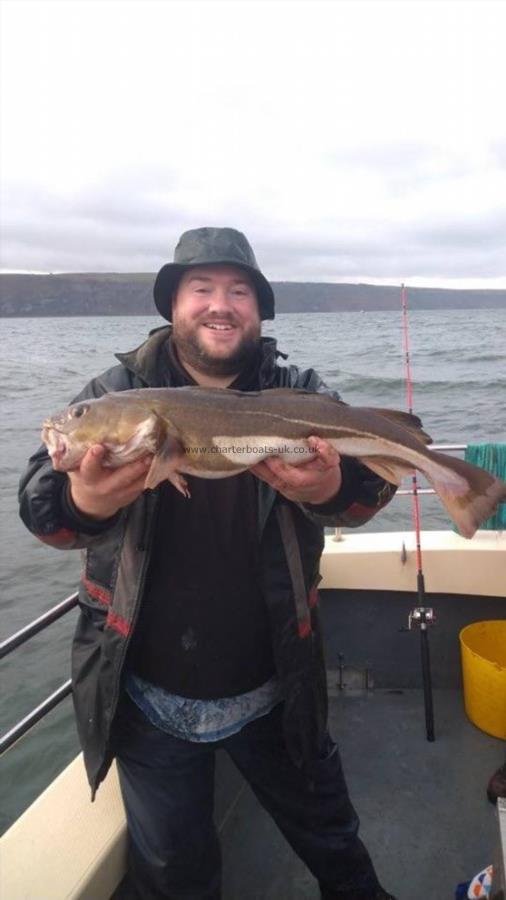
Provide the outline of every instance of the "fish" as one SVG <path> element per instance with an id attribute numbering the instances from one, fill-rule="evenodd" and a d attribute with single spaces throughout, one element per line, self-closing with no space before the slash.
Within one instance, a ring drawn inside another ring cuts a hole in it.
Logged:
<path id="1" fill-rule="evenodd" d="M 166 479 L 185 495 L 190 496 L 186 475 L 208 478 L 230 477 L 245 471 L 261 461 L 274 456 L 289 464 L 298 465 L 308 460 L 315 451 L 309 436 L 316 436 L 329 442 L 341 456 L 354 457 L 391 484 L 399 485 L 403 478 L 419 470 L 431 484 L 461 535 L 469 539 L 502 501 L 506 503 L 506 482 L 478 467 L 430 449 L 432 438 L 423 429 L 420 419 L 411 413 L 391 409 L 351 406 L 328 394 L 288 388 L 279 388 L 253 392 L 198 386 L 175 388 L 148 388 L 106 393 L 99 398 L 79 401 L 44 421 L 41 436 L 56 471 L 67 472 L 77 468 L 89 448 L 95 444 L 102 444 L 106 450 L 101 464 L 115 468 L 151 454 L 152 460 L 145 482 L 145 489 L 154 489 Z"/>

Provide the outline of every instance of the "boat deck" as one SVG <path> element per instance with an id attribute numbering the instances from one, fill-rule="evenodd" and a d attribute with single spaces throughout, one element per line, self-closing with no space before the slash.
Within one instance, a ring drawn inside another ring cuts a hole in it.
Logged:
<path id="1" fill-rule="evenodd" d="M 436 624 L 429 634 L 434 703 L 435 742 L 427 742 L 418 632 L 404 634 L 408 613 L 416 604 L 416 597 L 410 592 L 327 590 L 320 595 L 328 671 L 331 734 L 338 743 L 350 795 L 361 820 L 361 836 L 369 850 L 382 884 L 399 900 L 454 900 L 456 885 L 469 880 L 494 861 L 500 843 L 497 810 L 486 798 L 487 780 L 505 760 L 505 743 L 477 729 L 465 715 L 458 636 L 461 628 L 473 621 L 505 618 L 506 598 L 437 594 L 427 598 L 436 611 Z M 318 900 L 320 894 L 315 879 L 295 854 L 223 751 L 219 751 L 216 784 L 216 819 L 223 850 L 223 900 Z M 121 885 L 113 900 L 130 900 L 127 889 Z M 341 664 L 344 689 L 338 687 Z"/>
<path id="2" fill-rule="evenodd" d="M 426 741 L 422 690 L 382 689 L 350 696 L 334 694 L 330 702 L 330 729 L 339 745 L 350 794 L 361 820 L 361 835 L 372 857 L 382 884 L 400 900 L 453 900 L 457 883 L 468 880 L 493 861 L 498 838 L 497 813 L 486 797 L 486 784 L 493 771 L 504 761 L 504 745 L 500 740 L 490 737 L 473 726 L 464 713 L 461 691 L 448 689 L 434 691 L 436 739 L 433 743 Z M 226 794 L 217 795 L 217 815 L 224 852 L 224 900 L 317 900 L 319 893 L 315 880 L 295 854 L 226 757 L 221 756 L 218 784 Z"/>
<path id="3" fill-rule="evenodd" d="M 430 593 L 426 597 L 436 614 L 436 625 L 429 630 L 436 740 L 431 743 L 426 740 L 418 632 L 405 633 L 409 611 L 419 603 L 415 594 L 404 590 L 332 588 L 329 576 L 320 596 L 328 671 L 331 733 L 338 743 L 351 796 L 361 820 L 361 836 L 368 847 L 383 885 L 399 900 L 454 900 L 457 883 L 467 881 L 497 858 L 499 840 L 498 813 L 486 798 L 486 785 L 491 774 L 505 761 L 505 743 L 472 726 L 464 711 L 459 644 L 459 630 L 472 622 L 505 619 L 506 605 L 502 579 L 499 594 L 485 595 L 486 572 L 497 568 L 492 560 L 480 568 L 484 582 L 480 593 Z M 95 802 L 91 805 L 81 757 L 77 757 L 4 835 L 9 898 L 39 897 L 44 900 L 66 897 L 105 900 L 132 900 L 125 879 L 117 886 L 125 871 L 127 848 L 124 814 L 114 765 Z M 319 900 L 318 885 L 303 863 L 298 859 L 223 751 L 219 751 L 216 784 L 216 820 L 223 850 L 223 900 Z M 503 806 L 503 843 L 506 847 L 506 805 Z M 33 865 L 25 867 L 26 847 Z M 363 559 L 354 568 L 362 576 Z M 446 563 L 453 570 L 459 563 L 448 559 Z M 338 573 L 343 577 L 342 558 Z"/>

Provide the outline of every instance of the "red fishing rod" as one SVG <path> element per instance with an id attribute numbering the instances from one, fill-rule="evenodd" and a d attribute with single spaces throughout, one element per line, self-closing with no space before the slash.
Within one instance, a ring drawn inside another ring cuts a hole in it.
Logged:
<path id="1" fill-rule="evenodd" d="M 418 485 L 416 470 L 412 474 L 413 520 L 416 542 L 417 588 L 418 606 L 410 612 L 408 620 L 408 627 L 410 631 L 415 626 L 420 627 L 420 642 L 424 699 L 426 730 L 427 740 L 431 742 L 435 741 L 432 685 L 428 636 L 428 627 L 434 623 L 433 609 L 426 606 L 424 577 L 422 559 L 420 513 Z M 401 289 L 401 300 L 403 331 L 403 346 L 405 358 L 406 384 L 406 400 L 409 413 L 413 415 L 413 387 L 411 373 L 407 292 L 403 283 Z"/>

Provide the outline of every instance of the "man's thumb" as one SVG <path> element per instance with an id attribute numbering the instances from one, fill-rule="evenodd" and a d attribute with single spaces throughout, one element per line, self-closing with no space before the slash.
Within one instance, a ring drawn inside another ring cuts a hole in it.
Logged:
<path id="1" fill-rule="evenodd" d="M 81 469 L 81 473 L 86 479 L 95 480 L 95 478 L 101 474 L 102 470 L 102 462 L 105 452 L 105 446 L 98 444 L 92 446 L 87 452 L 82 460 Z"/>

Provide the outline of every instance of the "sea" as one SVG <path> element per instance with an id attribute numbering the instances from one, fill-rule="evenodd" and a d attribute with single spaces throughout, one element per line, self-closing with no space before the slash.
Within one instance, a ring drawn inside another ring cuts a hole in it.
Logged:
<path id="1" fill-rule="evenodd" d="M 149 331 L 164 324 L 158 317 L 74 317 L 70 318 L 10 318 L 2 320 L 1 388 L 3 426 L 0 437 L 0 540 L 1 636 L 7 637 L 75 590 L 80 568 L 79 553 L 57 551 L 41 544 L 22 526 L 17 509 L 17 485 L 30 455 L 37 449 L 42 419 L 66 405 L 92 377 L 115 364 L 114 354 L 139 346 Z M 506 309 L 410 311 L 409 317 L 410 354 L 413 383 L 413 408 L 436 443 L 458 444 L 506 441 Z M 279 349 L 289 354 L 288 363 L 314 368 L 350 404 L 406 409 L 406 387 L 401 312 L 357 312 L 284 314 L 265 326 L 263 333 L 277 337 Z M 0 829 L 5 830 L 79 751 L 70 697 L 2 757 L 0 779 L 4 796 L 0 805 Z M 10 655 L 1 665 L 2 695 L 0 706 L 0 729 L 2 734 L 69 678 L 70 643 L 78 612 L 74 611 Z M 412 529 L 411 499 L 399 496 L 363 529 L 369 531 L 401 531 Z M 422 497 L 422 529 L 448 529 L 449 521 L 437 498 Z"/>

